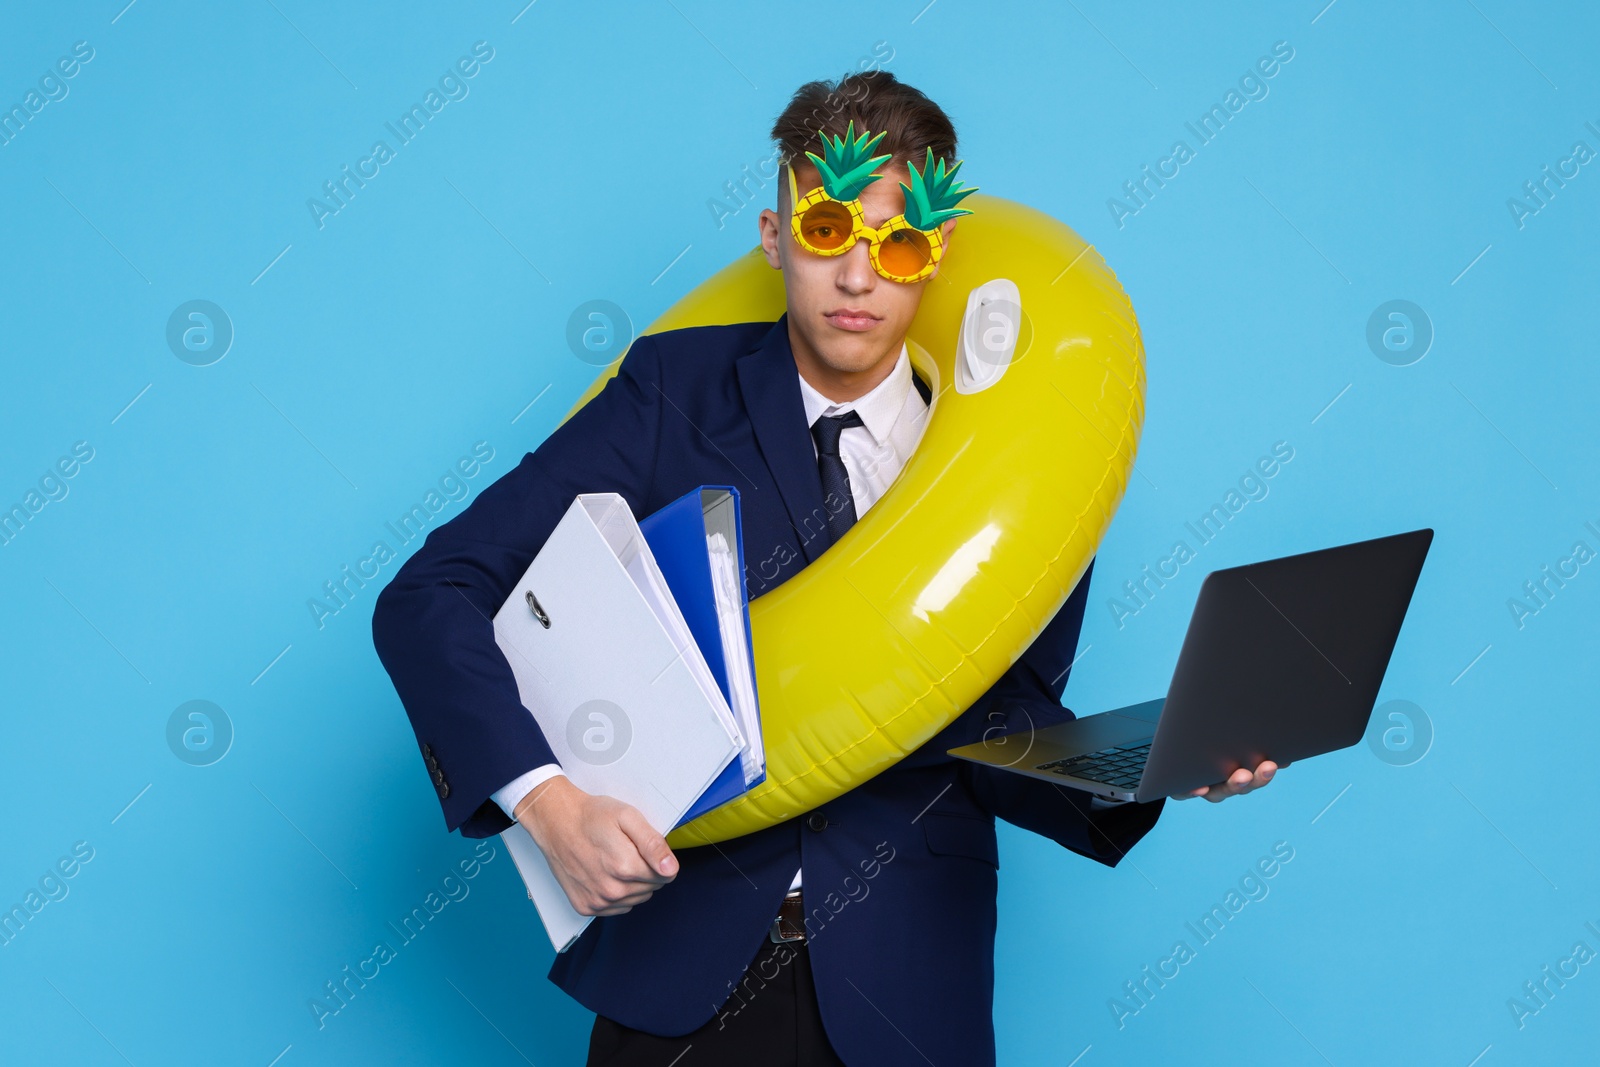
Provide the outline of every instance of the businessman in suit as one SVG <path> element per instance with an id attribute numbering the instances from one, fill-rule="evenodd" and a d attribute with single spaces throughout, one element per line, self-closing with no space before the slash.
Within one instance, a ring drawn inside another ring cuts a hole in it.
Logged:
<path id="1" fill-rule="evenodd" d="M 685 329 L 638 338 L 602 390 L 455 519 L 434 530 L 377 599 L 373 640 L 408 713 L 449 830 L 483 838 L 519 822 L 531 833 L 577 910 L 600 917 L 550 969 L 549 978 L 596 1014 L 589 1064 L 993 1064 L 995 1051 L 992 1019 L 999 817 L 1112 867 L 1154 826 L 1165 801 L 1113 804 L 1067 788 L 948 757 L 948 748 L 1073 718 L 1060 701 L 1075 653 L 1090 581 L 1089 572 L 1021 658 L 966 712 L 898 764 L 811 811 L 731 841 L 673 851 L 631 806 L 582 792 L 563 775 L 493 638 L 490 620 L 578 492 L 616 492 L 642 517 L 704 483 L 740 487 L 749 597 L 766 594 L 822 555 L 886 490 L 918 443 L 934 397 L 911 367 L 903 342 L 927 281 L 905 284 L 876 274 L 863 239 L 841 256 L 815 256 L 792 241 L 786 176 L 780 180 L 779 209 L 760 213 L 761 243 L 770 264 L 783 272 L 788 310 L 778 321 Z M 772 131 L 803 192 L 819 182 L 803 151 L 818 148 L 817 129 L 886 131 L 878 150 L 894 157 L 859 197 L 872 226 L 905 210 L 898 182 L 925 148 L 953 163 L 956 134 L 944 112 L 919 92 L 881 71 L 802 86 Z M 1214 801 L 1264 786 L 1277 768 L 1269 762 L 1193 793 Z"/>

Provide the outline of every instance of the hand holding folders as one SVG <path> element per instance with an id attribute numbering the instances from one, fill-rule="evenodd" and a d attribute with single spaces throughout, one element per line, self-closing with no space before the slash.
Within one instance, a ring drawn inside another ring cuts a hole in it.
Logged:
<path id="1" fill-rule="evenodd" d="M 522 702 L 533 715 L 571 784 L 589 795 L 610 797 L 630 805 L 658 835 L 740 794 L 765 777 L 743 573 L 737 491 L 731 487 L 699 487 L 636 524 L 625 501 L 615 493 L 579 494 L 494 619 L 495 639 L 513 670 Z M 520 823 L 502 834 L 557 951 L 565 951 L 593 919 L 574 908 L 543 853 Z"/>
<path id="2" fill-rule="evenodd" d="M 560 774 L 532 790 L 517 807 L 517 822 L 533 840 L 566 897 L 580 916 L 621 914 L 641 904 L 678 874 L 678 861 L 664 838 L 635 807 L 609 796 L 588 794 Z"/>

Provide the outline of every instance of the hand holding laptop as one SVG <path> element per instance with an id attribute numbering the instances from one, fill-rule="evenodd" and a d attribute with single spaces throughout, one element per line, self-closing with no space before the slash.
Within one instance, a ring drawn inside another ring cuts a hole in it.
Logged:
<path id="1" fill-rule="evenodd" d="M 1204 796 L 1213 803 L 1221 802 L 1231 796 L 1242 795 L 1263 787 L 1271 781 L 1279 767 L 1272 760 L 1263 760 L 1252 774 L 1247 767 L 1238 768 L 1224 781 L 1200 787 L 1186 793 L 1174 794 L 1172 799 L 1185 800 L 1198 796 Z"/>
<path id="2" fill-rule="evenodd" d="M 1422 529 L 1211 572 L 1203 582 L 1166 697 L 949 749 L 952 756 L 1084 791 L 1112 801 L 1206 798 L 1214 802 L 1259 789 L 1291 761 L 1354 746 L 1363 736 L 1433 536 L 1432 529 Z"/>

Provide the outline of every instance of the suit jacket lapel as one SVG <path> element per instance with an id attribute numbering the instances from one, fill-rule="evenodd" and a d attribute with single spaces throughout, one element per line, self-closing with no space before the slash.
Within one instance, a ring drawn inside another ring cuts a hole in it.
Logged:
<path id="1" fill-rule="evenodd" d="M 735 361 L 739 387 L 761 451 L 779 491 L 808 563 L 816 560 L 830 545 L 820 478 L 798 381 L 798 372 L 788 339 L 786 314 L 775 323 L 758 348 Z"/>

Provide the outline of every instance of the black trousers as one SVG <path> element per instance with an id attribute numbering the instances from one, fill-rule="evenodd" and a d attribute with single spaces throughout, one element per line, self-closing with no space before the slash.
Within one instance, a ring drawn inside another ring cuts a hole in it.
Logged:
<path id="1" fill-rule="evenodd" d="M 824 1034 L 805 941 L 776 944 L 766 941 L 717 1015 L 696 1031 L 679 1037 L 661 1037 L 627 1027 L 604 1016 L 597 1016 L 591 1033 L 587 1067 L 823 1067 L 844 1067 Z"/>

